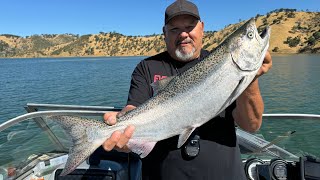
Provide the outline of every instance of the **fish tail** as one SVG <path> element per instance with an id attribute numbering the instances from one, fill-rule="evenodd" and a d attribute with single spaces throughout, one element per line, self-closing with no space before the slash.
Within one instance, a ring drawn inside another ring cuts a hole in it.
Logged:
<path id="1" fill-rule="evenodd" d="M 102 122 L 97 120 L 89 119 L 73 116 L 52 116 L 48 118 L 60 124 L 65 131 L 72 139 L 72 144 L 69 150 L 68 158 L 65 166 L 63 170 L 60 175 L 62 176 L 66 175 L 70 173 L 94 152 L 97 148 L 101 146 L 104 141 L 111 135 L 112 131 L 107 131 L 110 135 L 107 133 L 101 133 L 101 130 L 108 126 Z"/>

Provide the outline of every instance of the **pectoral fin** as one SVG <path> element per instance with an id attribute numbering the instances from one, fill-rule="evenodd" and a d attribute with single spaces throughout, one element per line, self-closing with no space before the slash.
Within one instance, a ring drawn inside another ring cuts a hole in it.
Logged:
<path id="1" fill-rule="evenodd" d="M 127 145 L 129 149 L 133 152 L 137 154 L 142 158 L 146 157 L 152 150 L 157 142 L 153 142 L 143 141 L 136 139 L 130 139 Z"/>
<path id="2" fill-rule="evenodd" d="M 178 144 L 177 147 L 180 148 L 188 139 L 192 133 L 196 128 L 197 127 L 190 127 L 192 128 L 185 129 L 179 136 Z"/>

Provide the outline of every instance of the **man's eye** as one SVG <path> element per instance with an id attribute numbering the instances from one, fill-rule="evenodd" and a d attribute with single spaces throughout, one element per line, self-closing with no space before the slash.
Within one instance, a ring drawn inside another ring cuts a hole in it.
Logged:
<path id="1" fill-rule="evenodd" d="M 195 26 L 189 26 L 186 28 L 190 31 L 192 31 L 193 30 Z"/>
<path id="2" fill-rule="evenodd" d="M 169 30 L 171 31 L 170 32 L 174 33 L 177 32 L 178 32 L 178 28 L 173 28 Z"/>

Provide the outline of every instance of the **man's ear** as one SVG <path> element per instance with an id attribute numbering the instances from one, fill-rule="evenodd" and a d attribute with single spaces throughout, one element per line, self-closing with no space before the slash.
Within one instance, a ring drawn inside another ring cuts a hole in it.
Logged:
<path id="1" fill-rule="evenodd" d="M 164 25 L 162 29 L 164 36 L 164 41 L 166 38 L 166 32 L 165 27 Z"/>
<path id="2" fill-rule="evenodd" d="M 202 36 L 204 36 L 204 23 L 205 22 L 201 21 L 202 31 Z"/>

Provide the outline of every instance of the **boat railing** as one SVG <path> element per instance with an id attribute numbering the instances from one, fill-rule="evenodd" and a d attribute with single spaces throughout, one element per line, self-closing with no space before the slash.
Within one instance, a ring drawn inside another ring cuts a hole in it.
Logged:
<path id="1" fill-rule="evenodd" d="M 27 103 L 26 107 L 24 108 L 28 111 L 27 112 L 31 111 L 32 112 L 38 111 L 39 109 L 48 110 L 57 110 L 61 109 L 66 110 L 86 110 L 103 111 L 119 111 L 123 108 L 119 107 L 103 106 L 90 106 L 74 105 L 70 105 L 52 104 L 43 104 Z"/>
<path id="2" fill-rule="evenodd" d="M 263 114 L 263 117 L 267 117 L 269 119 L 289 119 L 287 118 L 294 119 L 307 119 L 320 120 L 320 115 L 318 114 L 303 114 L 287 113 L 281 113 L 279 114 L 274 113 L 270 114 Z"/>

